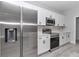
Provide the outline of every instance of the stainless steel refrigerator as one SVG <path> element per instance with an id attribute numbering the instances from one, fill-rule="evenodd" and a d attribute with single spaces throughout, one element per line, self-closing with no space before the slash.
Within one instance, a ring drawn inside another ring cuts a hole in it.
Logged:
<path id="1" fill-rule="evenodd" d="M 19 3 L 17 0 L 15 3 L 19 4 L 17 5 L 2 1 L 0 1 L 0 56 L 3 57 L 17 57 L 21 56 L 28 57 L 37 56 L 37 11 L 23 7 L 24 6 L 20 6 L 21 2 Z"/>

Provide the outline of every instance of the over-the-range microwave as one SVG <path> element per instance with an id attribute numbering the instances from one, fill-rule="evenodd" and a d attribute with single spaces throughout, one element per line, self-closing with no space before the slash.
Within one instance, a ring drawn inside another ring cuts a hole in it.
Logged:
<path id="1" fill-rule="evenodd" d="M 55 24 L 55 19 L 53 18 L 46 17 L 46 25 L 49 26 L 54 26 Z"/>

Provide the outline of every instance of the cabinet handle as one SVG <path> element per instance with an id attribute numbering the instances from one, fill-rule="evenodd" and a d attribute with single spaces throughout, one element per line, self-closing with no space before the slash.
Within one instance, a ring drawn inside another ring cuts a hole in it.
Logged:
<path id="1" fill-rule="evenodd" d="M 41 24 L 41 22 L 38 23 Z"/>
<path id="2" fill-rule="evenodd" d="M 62 38 L 63 39 L 64 39 L 63 35 Z"/>
<path id="3" fill-rule="evenodd" d="M 65 24 L 62 25 L 65 26 Z"/>
<path id="4" fill-rule="evenodd" d="M 43 40 L 43 44 L 45 44 L 45 40 Z"/>
<path id="5" fill-rule="evenodd" d="M 48 38 L 47 36 L 46 38 Z"/>
<path id="6" fill-rule="evenodd" d="M 68 33 L 68 37 L 69 39 L 69 35 Z"/>
<path id="7" fill-rule="evenodd" d="M 38 38 L 41 39 L 43 38 Z"/>

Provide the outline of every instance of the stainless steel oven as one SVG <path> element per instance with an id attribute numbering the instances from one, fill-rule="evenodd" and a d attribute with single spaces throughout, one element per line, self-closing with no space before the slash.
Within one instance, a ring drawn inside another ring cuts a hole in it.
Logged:
<path id="1" fill-rule="evenodd" d="M 52 33 L 50 39 L 50 49 L 51 49 L 55 48 L 59 46 L 59 33 Z"/>

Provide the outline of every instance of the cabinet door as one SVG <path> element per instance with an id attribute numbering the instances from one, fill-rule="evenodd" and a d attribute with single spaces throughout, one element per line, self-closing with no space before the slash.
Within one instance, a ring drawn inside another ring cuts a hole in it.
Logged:
<path id="1" fill-rule="evenodd" d="M 66 43 L 66 38 L 65 33 L 61 33 L 60 36 L 60 46 Z"/>
<path id="2" fill-rule="evenodd" d="M 44 50 L 47 51 L 50 49 L 50 36 L 49 35 L 44 37 L 45 43 Z"/>
<path id="3" fill-rule="evenodd" d="M 64 16 L 59 14 L 54 13 L 55 22 L 55 26 L 63 26 L 64 22 Z"/>
<path id="4" fill-rule="evenodd" d="M 65 32 L 64 35 L 64 42 L 63 43 L 65 44 L 69 42 L 70 35 L 68 35 L 70 34 Z"/>
<path id="5" fill-rule="evenodd" d="M 45 19 L 44 12 L 42 11 L 38 11 L 38 25 L 45 25 L 46 24 L 45 21 L 46 23 Z"/>
<path id="6" fill-rule="evenodd" d="M 67 43 L 66 34 L 67 33 L 63 33 L 64 41 L 63 39 L 63 44 L 66 44 Z"/>
<path id="7" fill-rule="evenodd" d="M 41 25 L 46 25 L 46 22 L 45 18 L 47 13 L 46 10 L 42 9 L 41 8 L 39 12 L 38 10 L 38 24 Z"/>
<path id="8" fill-rule="evenodd" d="M 58 14 L 58 22 L 59 26 L 63 26 L 64 22 L 63 23 L 64 17 L 65 16 Z"/>
<path id="9" fill-rule="evenodd" d="M 54 13 L 53 17 L 55 18 L 55 26 L 59 26 L 59 15 L 55 13 Z"/>
<path id="10" fill-rule="evenodd" d="M 61 15 L 59 15 L 59 26 L 63 26 L 63 16 Z"/>
<path id="11" fill-rule="evenodd" d="M 44 52 L 44 39 L 43 38 L 39 38 L 38 41 L 38 55 L 39 55 Z"/>
<path id="12" fill-rule="evenodd" d="M 45 36 L 40 36 L 43 38 L 39 38 L 38 41 L 38 55 L 39 55 L 49 50 L 50 48 L 50 41 L 49 37 Z M 49 35 L 48 34 L 48 36 L 49 36 Z"/>
<path id="13" fill-rule="evenodd" d="M 66 41 L 69 42 L 70 40 L 70 33 L 66 33 Z"/>
<path id="14" fill-rule="evenodd" d="M 61 17 L 61 26 L 65 26 L 65 18 L 62 14 Z"/>
<path id="15" fill-rule="evenodd" d="M 63 38 L 64 40 L 63 35 L 64 34 L 60 33 L 60 38 L 59 36 L 60 40 L 59 38 L 59 44 L 60 46 L 63 45 Z"/>

